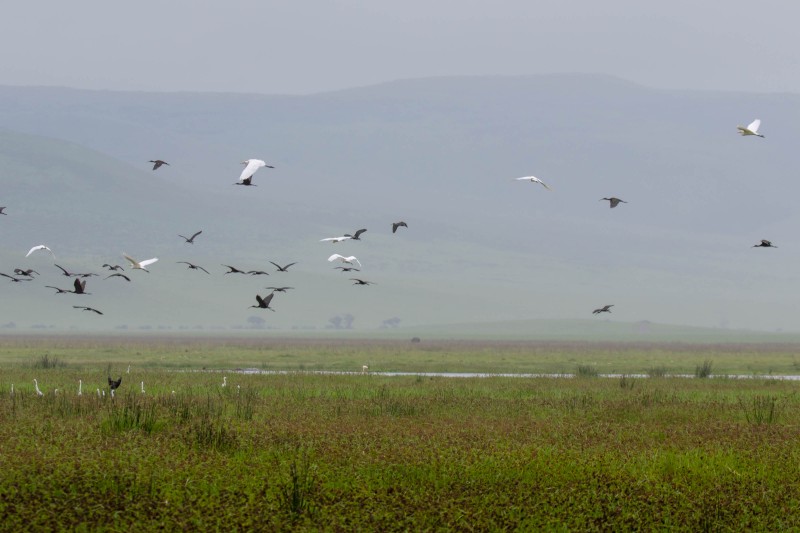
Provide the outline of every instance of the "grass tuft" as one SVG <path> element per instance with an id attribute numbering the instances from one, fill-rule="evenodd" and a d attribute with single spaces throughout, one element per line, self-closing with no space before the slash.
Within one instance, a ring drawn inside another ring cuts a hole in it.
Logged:
<path id="1" fill-rule="evenodd" d="M 63 361 L 57 356 L 51 356 L 46 353 L 36 359 L 32 364 L 32 368 L 37 369 L 52 369 L 63 368 L 67 366 L 67 363 Z"/>
<path id="2" fill-rule="evenodd" d="M 599 373 L 596 367 L 591 365 L 578 365 L 575 373 L 576 377 L 585 378 L 591 378 L 598 377 Z"/>
<path id="3" fill-rule="evenodd" d="M 695 377 L 703 379 L 708 378 L 712 375 L 712 361 L 706 359 L 701 365 L 697 365 L 695 369 Z"/>

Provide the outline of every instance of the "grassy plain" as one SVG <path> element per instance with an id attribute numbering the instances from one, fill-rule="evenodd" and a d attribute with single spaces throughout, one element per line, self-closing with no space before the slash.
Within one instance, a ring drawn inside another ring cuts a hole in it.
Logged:
<path id="1" fill-rule="evenodd" d="M 796 382 L 760 377 L 752 379 L 614 378 L 454 378 L 363 374 L 243 374 L 227 371 L 181 371 L 243 367 L 357 369 L 364 363 L 381 370 L 575 371 L 576 365 L 597 365 L 603 371 L 638 372 L 656 364 L 689 374 L 706 359 L 726 372 L 760 373 L 792 368 L 792 346 L 644 346 L 538 345 L 450 343 L 427 347 L 375 342 L 312 341 L 253 342 L 115 339 L 4 339 L 0 360 L 0 529 L 145 530 L 157 529 L 364 530 L 623 530 L 627 529 L 722 530 L 783 530 L 800 528 L 800 399 Z M 109 371 L 124 380 L 115 399 L 97 397 Z M 40 398 L 33 391 L 34 376 L 45 394 Z M 55 366 L 41 369 L 44 353 Z M 76 395 L 78 379 L 83 379 L 83 395 Z"/>

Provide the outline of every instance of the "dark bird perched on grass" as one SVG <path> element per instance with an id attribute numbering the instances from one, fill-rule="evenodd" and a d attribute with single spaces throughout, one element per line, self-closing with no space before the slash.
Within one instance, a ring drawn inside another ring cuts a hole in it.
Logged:
<path id="1" fill-rule="evenodd" d="M 610 308 L 614 306 L 613 304 L 609 305 L 606 305 L 601 308 L 593 310 L 593 314 L 598 314 L 604 312 L 606 312 L 611 313 Z"/>
<path id="2" fill-rule="evenodd" d="M 272 264 L 277 268 L 277 271 L 282 272 L 288 272 L 289 267 L 297 263 L 295 262 L 290 263 L 283 266 L 282 266 L 272 261 L 268 261 Z"/>
<path id="3" fill-rule="evenodd" d="M 376 284 L 373 282 L 363 280 L 356 278 L 351 278 L 349 279 L 355 282 L 353 285 L 362 285 L 364 286 Z"/>
<path id="4" fill-rule="evenodd" d="M 31 275 L 34 274 L 40 275 L 36 270 L 30 269 L 24 270 L 19 268 L 15 268 L 14 273 L 18 275 L 30 277 L 34 277 Z"/>
<path id="5" fill-rule="evenodd" d="M 184 261 L 176 262 L 179 264 L 188 264 L 187 269 L 201 270 L 208 274 L 209 274 L 209 272 L 201 266 L 192 264 L 192 263 Z"/>
<path id="6" fill-rule="evenodd" d="M 400 227 L 408 227 L 406 223 L 403 221 L 398 221 L 400 222 L 396 222 L 392 223 L 392 234 L 396 233 L 397 229 Z"/>
<path id="7" fill-rule="evenodd" d="M 234 267 L 229 265 L 222 265 L 229 269 L 229 271 L 224 273 L 226 274 L 235 273 L 245 274 L 247 273 Z"/>
<path id="8" fill-rule="evenodd" d="M 194 240 L 198 235 L 202 233 L 202 230 L 195 232 L 191 237 L 188 238 L 182 235 L 177 235 L 180 237 L 184 239 L 186 243 L 190 244 L 194 244 Z"/>
<path id="9" fill-rule="evenodd" d="M 344 234 L 345 237 L 349 237 L 353 240 L 361 240 L 359 236 L 368 230 L 366 229 L 359 229 L 353 234 Z"/>
<path id="10" fill-rule="evenodd" d="M 753 247 L 770 247 L 777 248 L 777 246 L 775 246 L 770 242 L 772 241 L 762 239 L 760 243 L 761 244 L 753 245 Z"/>
<path id="11" fill-rule="evenodd" d="M 360 272 L 360 269 L 354 267 L 350 267 L 338 266 L 334 268 L 342 270 L 342 272 L 348 272 L 353 271 Z"/>
<path id="12" fill-rule="evenodd" d="M 288 287 L 266 287 L 264 288 L 272 290 L 276 292 L 284 292 L 284 294 L 287 290 L 294 289 L 294 287 L 290 287 L 286 286 Z"/>
<path id="13" fill-rule="evenodd" d="M 116 390 L 121 385 L 122 377 L 120 376 L 118 380 L 114 381 L 109 375 L 108 377 L 108 381 L 109 389 L 112 390 Z"/>
<path id="14" fill-rule="evenodd" d="M 83 311 L 90 311 L 95 313 L 99 315 L 103 315 L 103 313 L 96 309 L 91 307 L 81 306 L 75 306 L 74 304 L 73 308 L 85 310 Z"/>
<path id="15" fill-rule="evenodd" d="M 609 206 L 610 208 L 614 208 L 620 203 L 629 203 L 616 197 L 611 197 L 609 198 L 602 198 L 600 201 L 606 200 L 610 202 Z"/>
<path id="16" fill-rule="evenodd" d="M 274 309 L 269 306 L 269 304 L 274 296 L 274 292 L 263 298 L 257 294 L 256 299 L 259 305 L 253 305 L 249 307 L 265 309 L 269 309 L 275 311 Z"/>
<path id="17" fill-rule="evenodd" d="M 124 268 L 119 265 L 113 265 L 113 266 L 109 264 L 103 264 L 102 266 L 103 268 L 107 268 L 112 271 L 121 270 L 119 271 L 124 271 Z"/>
<path id="18" fill-rule="evenodd" d="M 156 160 L 151 160 L 148 162 L 153 163 L 154 163 L 152 170 L 156 170 L 162 166 L 163 165 L 171 166 L 167 162 L 159 159 Z"/>
<path id="19" fill-rule="evenodd" d="M 18 278 L 4 273 L 0 273 L 0 276 L 3 276 L 9 278 L 13 282 L 31 281 L 30 280 L 32 279 Z"/>
<path id="20" fill-rule="evenodd" d="M 103 279 L 108 279 L 112 277 L 120 277 L 124 279 L 129 282 L 132 280 L 127 276 L 123 274 L 119 273 L 115 273 L 110 275 Z"/>
<path id="21" fill-rule="evenodd" d="M 250 270 L 252 271 L 248 271 L 247 274 L 254 275 L 269 275 L 269 273 L 265 271 L 261 270 Z"/>

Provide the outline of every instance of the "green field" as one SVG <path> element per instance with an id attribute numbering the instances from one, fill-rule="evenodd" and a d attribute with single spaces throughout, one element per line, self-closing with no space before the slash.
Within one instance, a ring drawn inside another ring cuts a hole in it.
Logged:
<path id="1" fill-rule="evenodd" d="M 793 374 L 795 345 L 686 345 L 442 342 L 413 344 L 390 341 L 297 340 L 192 340 L 184 338 L 3 338 L 0 354 L 0 530 L 67 530 L 193 529 L 232 530 L 598 530 L 656 529 L 687 530 L 800 529 L 800 400 L 797 382 L 770 378 L 766 374 Z M 629 374 L 658 368 L 691 374 L 708 361 L 716 374 L 761 375 L 752 379 L 623 378 L 461 378 L 379 375 L 372 370 L 532 372 L 575 372 L 580 368 Z M 109 373 L 124 380 L 114 399 L 97 394 Z M 286 374 L 241 374 L 232 368 L 297 370 Z M 301 369 L 352 370 L 354 374 L 313 374 Z M 45 395 L 34 393 L 34 377 Z M 368 363 L 370 374 L 357 372 Z"/>

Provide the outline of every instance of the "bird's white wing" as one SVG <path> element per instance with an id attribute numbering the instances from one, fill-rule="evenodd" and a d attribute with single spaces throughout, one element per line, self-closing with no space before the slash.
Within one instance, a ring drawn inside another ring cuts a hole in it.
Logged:
<path id="1" fill-rule="evenodd" d="M 334 242 L 334 243 L 350 239 L 352 237 L 341 236 L 337 237 L 321 239 L 320 242 Z"/>
<path id="2" fill-rule="evenodd" d="M 141 267 L 146 267 L 146 266 L 156 262 L 158 261 L 158 258 L 153 258 L 146 260 L 142 261 L 139 263 Z"/>
<path id="3" fill-rule="evenodd" d="M 515 178 L 516 181 L 532 181 L 531 178 L 533 177 L 529 176 L 525 176 L 527 177 L 523 177 Z"/>
<path id="4" fill-rule="evenodd" d="M 54 256 L 53 252 L 47 246 L 43 245 L 40 245 L 32 247 L 26 255 L 26 257 L 30 256 L 33 252 L 40 250 L 46 250 L 49 252 Z"/>
<path id="5" fill-rule="evenodd" d="M 359 260 L 354 256 L 349 256 L 351 257 L 347 257 L 346 260 L 351 263 L 354 262 L 358 263 L 359 267 L 363 267 L 362 266 Z"/>
<path id="6" fill-rule="evenodd" d="M 124 253 L 122 253 L 123 257 L 129 262 L 131 263 L 131 266 L 135 266 L 137 263 L 133 258 Z"/>
<path id="7" fill-rule="evenodd" d="M 345 259 L 342 255 L 338 254 L 332 254 L 328 259 L 329 262 L 332 262 L 336 260 L 343 260 Z"/>
<path id="8" fill-rule="evenodd" d="M 535 179 L 536 182 L 541 184 L 543 186 L 548 190 L 551 190 L 549 186 L 541 180 L 537 178 L 538 179 Z"/>
<path id="9" fill-rule="evenodd" d="M 246 166 L 243 170 L 238 181 L 242 181 L 250 177 L 261 167 L 265 166 L 265 162 L 260 160 L 254 159 L 249 159 Z"/>
<path id="10" fill-rule="evenodd" d="M 757 133 L 759 128 L 760 128 L 761 120 L 759 119 L 755 119 L 754 121 L 747 126 L 747 129 L 755 133 Z"/>

